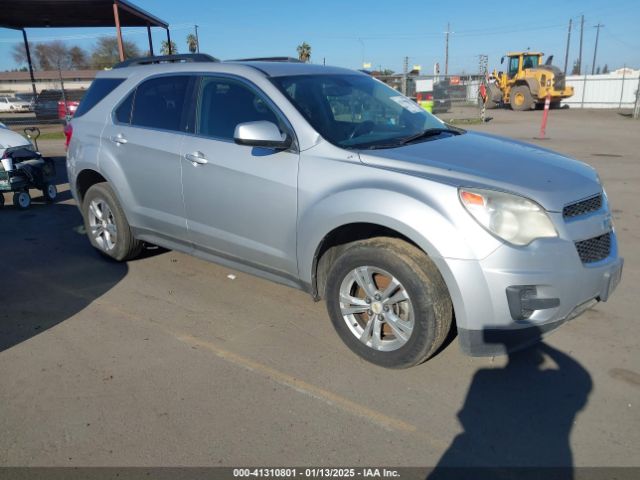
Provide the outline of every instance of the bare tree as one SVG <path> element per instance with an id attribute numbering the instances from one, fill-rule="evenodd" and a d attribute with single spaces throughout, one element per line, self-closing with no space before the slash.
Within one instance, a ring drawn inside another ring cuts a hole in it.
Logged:
<path id="1" fill-rule="evenodd" d="M 120 61 L 118 47 L 118 43 L 116 37 L 103 37 L 98 40 L 91 54 L 90 64 L 93 69 L 102 69 L 111 67 Z M 125 40 L 123 42 L 123 47 L 125 58 L 135 58 L 140 57 L 140 51 L 135 43 Z"/>
<path id="2" fill-rule="evenodd" d="M 49 70 L 60 69 L 65 70 L 71 68 L 71 60 L 67 46 L 61 41 L 54 41 L 46 43 L 40 43 L 36 44 L 36 57 L 43 70 Z"/>
<path id="3" fill-rule="evenodd" d="M 11 49 L 11 55 L 15 62 L 20 66 L 25 65 L 28 63 L 26 51 L 24 43 L 20 42 L 13 45 Z M 33 52 L 35 47 L 33 43 L 29 42 L 29 47 L 31 52 Z M 36 69 L 38 67 L 36 63 L 35 58 L 32 57 L 33 68 Z"/>
<path id="4" fill-rule="evenodd" d="M 87 69 L 89 65 L 88 58 L 86 51 L 81 48 L 77 46 L 74 46 L 69 49 L 69 55 L 72 69 Z"/>

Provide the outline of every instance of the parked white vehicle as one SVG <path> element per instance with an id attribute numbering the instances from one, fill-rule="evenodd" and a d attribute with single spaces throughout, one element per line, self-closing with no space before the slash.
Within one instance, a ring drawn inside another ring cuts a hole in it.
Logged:
<path id="1" fill-rule="evenodd" d="M 9 150 L 17 148 L 33 148 L 32 143 L 27 139 L 18 133 L 13 131 L 8 128 L 2 123 L 0 123 L 0 158 L 4 157 L 4 154 Z"/>
<path id="2" fill-rule="evenodd" d="M 15 97 L 3 96 L 0 99 L 0 112 L 27 112 L 31 111 L 31 106 L 29 102 L 23 101 Z"/>

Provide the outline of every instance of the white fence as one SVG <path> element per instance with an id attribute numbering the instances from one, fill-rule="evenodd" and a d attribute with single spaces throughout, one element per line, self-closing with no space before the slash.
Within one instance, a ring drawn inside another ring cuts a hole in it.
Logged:
<path id="1" fill-rule="evenodd" d="M 567 84 L 574 87 L 574 96 L 562 101 L 562 105 L 567 105 L 573 108 L 633 108 L 636 101 L 636 93 L 640 86 L 640 76 L 637 71 L 628 71 L 624 73 L 614 73 L 595 75 L 573 75 L 565 77 Z"/>

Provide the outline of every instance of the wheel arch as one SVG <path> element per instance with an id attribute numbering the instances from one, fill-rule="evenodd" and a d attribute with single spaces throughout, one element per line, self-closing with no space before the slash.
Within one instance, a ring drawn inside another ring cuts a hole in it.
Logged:
<path id="1" fill-rule="evenodd" d="M 95 170 L 90 168 L 85 168 L 79 172 L 76 178 L 75 185 L 75 192 L 77 196 L 78 203 L 82 205 L 83 200 L 86 193 L 90 187 L 98 183 L 107 182 L 107 179 L 101 174 Z"/>
<path id="2" fill-rule="evenodd" d="M 526 78 L 517 80 L 512 88 L 518 86 L 524 86 L 528 88 L 535 101 L 537 97 L 540 86 L 537 78 L 526 77 Z"/>
<path id="3" fill-rule="evenodd" d="M 314 253 L 312 263 L 311 292 L 315 300 L 319 300 L 323 298 L 324 289 L 327 276 L 330 268 L 334 260 L 352 243 L 374 237 L 382 236 L 400 239 L 409 243 L 424 251 L 416 242 L 402 233 L 379 223 L 361 222 L 354 222 L 341 225 L 336 227 L 325 235 L 317 246 Z"/>

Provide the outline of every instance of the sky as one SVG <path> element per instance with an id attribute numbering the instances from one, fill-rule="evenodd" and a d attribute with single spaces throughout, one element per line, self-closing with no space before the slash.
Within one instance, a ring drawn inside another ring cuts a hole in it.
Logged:
<path id="1" fill-rule="evenodd" d="M 445 31 L 450 23 L 449 73 L 477 73 L 479 54 L 489 55 L 489 68 L 499 67 L 500 57 L 508 51 L 531 49 L 554 55 L 554 64 L 563 68 L 569 19 L 573 19 L 569 60 L 570 65 L 578 57 L 580 16 L 584 15 L 583 65 L 590 70 L 592 64 L 597 22 L 605 25 L 600 31 L 596 64 L 613 70 L 625 65 L 640 69 L 640 0 L 568 0 L 527 3 L 527 8 L 516 8 L 517 3 L 488 1 L 423 1 L 405 0 L 398 2 L 371 0 L 238 0 L 227 2 L 196 0 L 130 0 L 135 4 L 170 23 L 172 37 L 181 53 L 187 51 L 186 36 L 193 31 L 193 25 L 198 23 L 201 51 L 223 59 L 259 56 L 296 56 L 296 46 L 305 40 L 312 48 L 311 62 L 361 69 L 363 62 L 370 63 L 373 69 L 384 68 L 401 71 L 404 57 L 409 57 L 409 67 L 421 64 L 423 73 L 432 73 L 434 63 L 438 62 L 444 73 L 445 53 Z M 58 39 L 90 50 L 100 35 L 114 35 L 115 28 L 97 29 L 27 29 L 31 43 Z M 23 41 L 20 32 L 0 28 L 0 71 L 17 67 L 10 54 L 12 44 Z M 124 28 L 124 38 L 146 48 L 146 28 Z M 165 37 L 164 30 L 155 28 L 153 35 L 155 48 Z"/>

